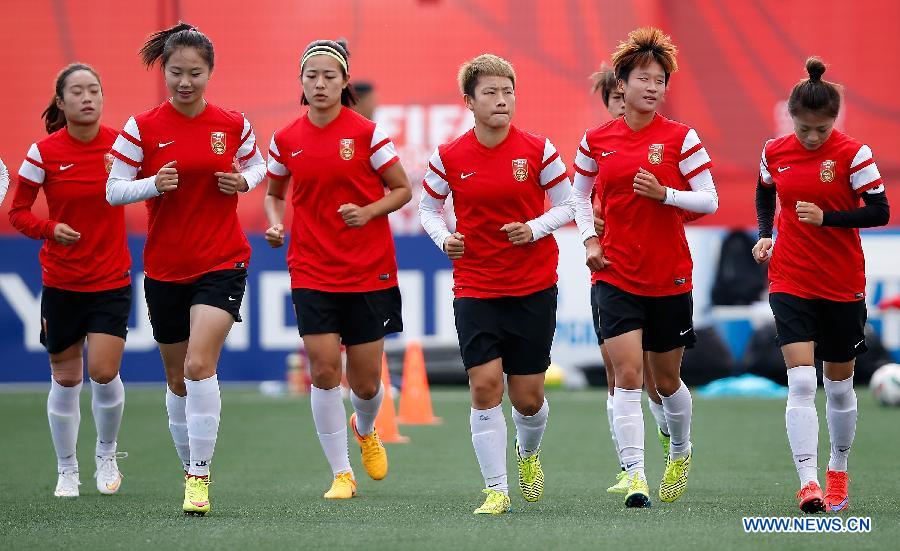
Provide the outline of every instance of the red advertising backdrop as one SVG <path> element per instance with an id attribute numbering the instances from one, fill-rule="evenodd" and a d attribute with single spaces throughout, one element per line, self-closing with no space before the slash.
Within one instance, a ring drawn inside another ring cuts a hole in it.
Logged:
<path id="1" fill-rule="evenodd" d="M 136 2 L 77 0 L 4 0 L 0 63 L 3 68 L 0 156 L 15 174 L 30 143 L 44 135 L 40 114 L 50 100 L 55 75 L 66 64 L 76 60 L 92 64 L 102 76 L 106 104 L 103 122 L 119 129 L 130 115 L 160 103 L 164 97 L 160 72 L 143 68 L 136 53 L 148 34 L 181 18 L 199 27 L 215 44 L 216 64 L 208 95 L 212 102 L 247 113 L 264 151 L 274 130 L 301 112 L 297 65 L 302 48 L 312 39 L 344 37 L 350 42 L 352 78 L 375 82 L 380 105 L 376 117 L 394 137 L 406 167 L 417 186 L 428 155 L 435 146 L 467 129 L 470 124 L 454 79 L 460 62 L 486 51 L 511 60 L 518 74 L 516 125 L 549 136 L 569 163 L 584 129 L 607 119 L 599 98 L 590 95 L 588 77 L 633 27 L 655 24 L 671 34 L 679 49 L 680 71 L 673 76 L 663 112 L 696 128 L 712 157 L 721 199 L 719 212 L 698 222 L 705 225 L 754 225 L 753 193 L 760 150 L 765 139 L 791 131 L 784 104 L 792 85 L 804 76 L 803 61 L 810 53 L 823 57 L 829 65 L 826 78 L 845 85 L 845 104 L 839 126 L 872 147 L 896 209 L 900 197 L 893 183 L 900 174 L 900 108 L 892 95 L 900 86 L 900 72 L 894 70 L 896 22 L 900 20 L 900 3 L 892 0 L 849 2 L 837 0 L 750 0 L 734 2 L 707 0 L 493 0 L 253 0 L 147 0 Z M 241 201 L 241 218 L 248 232 L 265 229 L 260 188 Z M 143 206 L 129 206 L 129 229 L 140 232 L 146 223 Z M 400 231 L 416 231 L 411 210 L 395 220 Z M 0 211 L 0 232 L 9 233 L 8 199 Z"/>

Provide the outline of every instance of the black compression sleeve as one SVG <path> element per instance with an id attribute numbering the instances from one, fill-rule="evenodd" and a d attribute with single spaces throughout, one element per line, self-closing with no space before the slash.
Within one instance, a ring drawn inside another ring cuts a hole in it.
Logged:
<path id="1" fill-rule="evenodd" d="M 759 238 L 772 238 L 776 202 L 776 191 L 774 186 L 766 186 L 758 179 L 756 190 L 756 208 L 759 233 Z"/>
<path id="2" fill-rule="evenodd" d="M 883 191 L 877 194 L 863 193 L 862 198 L 865 206 L 845 211 L 828 211 L 824 213 L 822 225 L 830 227 L 855 228 L 863 228 L 883 226 L 888 223 L 890 216 L 890 211 L 886 193 Z"/>

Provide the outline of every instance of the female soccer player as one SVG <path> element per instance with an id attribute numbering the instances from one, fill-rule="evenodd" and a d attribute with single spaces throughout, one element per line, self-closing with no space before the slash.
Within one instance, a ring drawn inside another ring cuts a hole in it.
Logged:
<path id="1" fill-rule="evenodd" d="M 59 478 L 54 494 L 61 497 L 78 497 L 80 484 L 76 448 L 80 420 L 79 397 L 82 386 L 84 349 L 87 340 L 87 361 L 92 390 L 92 409 L 97 432 L 95 485 L 102 494 L 117 493 L 123 480 L 117 465 L 117 438 L 124 408 L 124 388 L 119 374 L 131 305 L 130 255 L 127 247 L 124 208 L 110 206 L 103 197 L 110 161 L 108 153 L 118 132 L 100 123 L 104 100 L 99 76 L 89 65 L 72 64 L 61 71 L 56 79 L 54 96 L 43 115 L 48 136 L 31 145 L 19 172 L 19 182 L 9 214 L 12 225 L 29 238 L 45 240 L 40 253 L 43 281 L 41 301 L 42 341 L 49 353 L 52 378 L 47 407 L 51 434 L 57 456 Z M 46 196 L 50 219 L 40 219 L 30 211 L 41 188 Z"/>
<path id="2" fill-rule="evenodd" d="M 616 374 L 612 413 L 621 457 L 630 483 L 624 502 L 629 508 L 650 506 L 649 491 L 644 472 L 643 423 L 641 408 L 642 373 L 645 350 L 662 402 L 672 442 L 659 494 L 662 501 L 674 501 L 684 493 L 691 460 L 690 426 L 691 395 L 680 379 L 680 366 L 684 348 L 693 345 L 691 282 L 692 264 L 679 209 L 713 213 L 718 203 L 708 155 L 693 128 L 658 115 L 657 109 L 667 89 L 669 76 L 677 70 L 675 45 L 657 28 L 633 30 L 613 55 L 614 72 L 625 99 L 626 115 L 587 131 L 576 154 L 576 219 L 586 246 L 587 265 L 592 271 L 602 313 L 601 332 Z M 593 224 L 590 199 L 596 177 L 602 173 L 599 189 L 605 224 L 601 245 Z"/>
<path id="3" fill-rule="evenodd" d="M 841 106 L 841 95 L 836 84 L 821 79 L 826 67 L 822 61 L 813 57 L 806 61 L 808 77 L 794 86 L 787 105 L 794 124 L 794 133 L 767 141 L 763 149 L 756 198 L 760 238 L 752 252 L 757 263 L 769 262 L 770 301 L 787 370 L 789 390 L 785 417 L 787 433 L 801 487 L 797 495 L 800 509 L 808 513 L 845 510 L 848 506 L 848 458 L 857 425 L 857 402 L 853 384 L 854 358 L 867 350 L 864 333 L 866 319 L 864 258 L 858 228 L 882 226 L 889 222 L 890 213 L 882 179 L 869 147 L 833 127 Z M 814 400 L 817 386 L 814 357 L 823 361 L 827 422 L 831 444 L 824 496 L 817 479 L 818 418 Z M 772 234 L 776 194 L 784 209 L 778 221 L 778 238 L 773 249 Z"/>
<path id="4" fill-rule="evenodd" d="M 215 62 L 211 40 L 189 24 L 182 23 L 153 34 L 139 52 L 147 68 L 160 61 L 167 88 L 172 97 L 159 106 L 130 118 L 112 148 L 115 159 L 107 186 L 107 201 L 116 205 L 148 200 L 149 226 L 144 252 L 145 292 L 154 337 L 159 345 L 168 384 L 166 399 L 170 431 L 186 473 L 184 513 L 203 515 L 209 511 L 209 468 L 217 438 L 221 405 L 216 369 L 223 343 L 233 323 L 241 320 L 239 311 L 244 292 L 251 250 L 237 219 L 237 193 L 252 190 L 264 177 L 265 164 L 257 148 L 250 122 L 240 113 L 213 106 L 203 98 Z M 136 180 L 138 171 L 147 176 Z"/>
<path id="5" fill-rule="evenodd" d="M 342 373 L 341 344 L 347 348 L 347 376 L 354 411 L 349 424 L 361 448 L 363 466 L 372 479 L 381 480 L 388 474 L 387 454 L 373 426 L 382 401 L 381 368 L 385 335 L 402 331 L 401 305 L 394 246 L 387 215 L 410 201 L 410 186 L 390 138 L 372 122 L 350 109 L 354 102 L 346 43 L 320 39 L 309 44 L 300 59 L 300 75 L 303 92 L 301 103 L 310 109 L 273 135 L 268 160 L 269 185 L 264 207 L 271 226 L 265 236 L 273 248 L 283 246 L 285 201 L 288 179 L 292 176 L 291 201 L 295 212 L 287 258 L 298 325 L 311 366 L 311 407 L 318 438 L 334 475 L 325 499 L 346 499 L 355 496 L 357 485 L 348 457 L 347 422 L 340 387 Z"/>
<path id="6" fill-rule="evenodd" d="M 419 209 L 422 224 L 433 241 L 454 261 L 454 311 L 462 358 L 468 374 L 472 399 L 470 422 L 474 449 L 485 483 L 486 500 L 475 514 L 502 514 L 510 509 L 506 465 L 507 435 L 506 420 L 501 407 L 506 373 L 515 426 L 520 489 L 528 502 L 538 501 L 543 493 L 544 476 L 538 456 L 550 409 L 544 395 L 544 374 L 550 362 L 550 351 L 556 324 L 558 247 L 550 234 L 575 216 L 566 169 L 550 140 L 518 129 L 510 123 L 515 111 L 515 73 L 509 61 L 485 53 L 462 65 L 457 79 L 467 107 L 474 113 L 475 127 L 452 142 L 439 146 L 430 159 Z M 452 192 L 458 227 L 450 232 L 441 213 L 445 200 Z M 551 198 L 552 208 L 544 212 L 545 193 Z"/>

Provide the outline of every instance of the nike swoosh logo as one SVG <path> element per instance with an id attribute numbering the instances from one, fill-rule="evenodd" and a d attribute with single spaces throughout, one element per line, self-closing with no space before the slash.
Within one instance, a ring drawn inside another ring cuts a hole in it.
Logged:
<path id="1" fill-rule="evenodd" d="M 690 332 L 692 328 L 690 328 L 679 333 L 681 337 L 685 335 L 689 332 Z"/>
<path id="2" fill-rule="evenodd" d="M 616 153 L 616 150 L 612 151 L 604 152 L 601 152 L 601 156 L 604 157 Z"/>
<path id="3" fill-rule="evenodd" d="M 477 172 L 470 172 L 472 173 L 465 174 L 461 174 L 461 179 L 465 179 L 475 174 Z"/>
<path id="4" fill-rule="evenodd" d="M 172 141 L 166 142 L 159 142 L 158 147 L 159 148 L 163 148 L 174 143 L 175 142 L 173 139 Z"/>
<path id="5" fill-rule="evenodd" d="M 859 347 L 865 340 L 866 339 L 864 339 L 860 341 L 853 347 L 855 348 Z"/>
<path id="6" fill-rule="evenodd" d="M 839 511 L 843 509 L 846 505 L 848 502 L 849 498 L 845 496 L 844 500 L 840 503 L 836 505 L 832 505 L 830 506 L 833 512 L 834 511 Z"/>
<path id="7" fill-rule="evenodd" d="M 777 169 L 779 173 L 783 172 L 790 169 L 791 167 L 789 166 L 787 167 L 778 167 L 778 169 Z"/>
<path id="8" fill-rule="evenodd" d="M 809 457 L 808 457 L 804 459 L 800 459 L 799 462 L 804 462 L 810 459 Z"/>
<path id="9" fill-rule="evenodd" d="M 291 153 L 291 157 L 294 157 L 300 154 L 304 150 L 300 150 Z"/>
<path id="10" fill-rule="evenodd" d="M 65 171 L 75 165 L 73 164 L 69 164 L 67 165 L 61 165 L 60 168 L 61 171 Z"/>
<path id="11" fill-rule="evenodd" d="M 846 452 L 850 449 L 849 445 L 847 448 L 843 449 L 838 448 L 838 450 L 840 453 L 844 453 Z"/>
<path id="12" fill-rule="evenodd" d="M 228 299 L 230 301 L 234 301 L 237 300 L 233 297 L 229 296 Z"/>
<path id="13" fill-rule="evenodd" d="M 629 469 L 633 467 L 633 466 L 638 464 L 638 462 L 636 462 L 634 463 L 628 464 L 626 465 L 626 469 Z"/>
<path id="14" fill-rule="evenodd" d="M 386 327 L 390 320 L 390 318 L 388 318 L 388 319 L 384 321 L 384 327 Z"/>

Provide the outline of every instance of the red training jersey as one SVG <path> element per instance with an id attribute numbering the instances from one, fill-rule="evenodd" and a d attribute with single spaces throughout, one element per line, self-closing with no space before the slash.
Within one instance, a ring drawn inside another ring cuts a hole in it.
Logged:
<path id="1" fill-rule="evenodd" d="M 529 221 L 545 213 L 545 192 L 557 185 L 568 185 L 566 168 L 554 146 L 547 138 L 520 130 L 512 125 L 504 141 L 490 149 L 479 142 L 473 129 L 451 142 L 438 147 L 432 156 L 423 183 L 425 192 L 442 201 L 452 193 L 457 232 L 464 235 L 465 252 L 460 259 L 453 261 L 454 289 L 455 297 L 492 298 L 529 295 L 550 287 L 557 282 L 558 247 L 554 238 L 550 235 L 523 245 L 513 245 L 501 227 L 508 223 Z"/>
<path id="2" fill-rule="evenodd" d="M 348 227 L 338 212 L 340 206 L 347 203 L 365 206 L 383 198 L 386 190 L 380 174 L 399 161 L 394 145 L 387 135 L 371 121 L 343 106 L 338 116 L 323 128 L 315 126 L 305 113 L 274 134 L 269 150 L 268 176 L 276 181 L 292 177 L 291 202 L 294 212 L 287 257 L 292 288 L 305 288 L 328 292 L 368 292 L 397 286 L 397 267 L 393 240 L 387 215 L 373 218 L 363 227 Z"/>
<path id="3" fill-rule="evenodd" d="M 167 100 L 162 105 L 130 118 L 111 151 L 115 157 L 147 176 L 153 176 L 167 163 L 177 160 L 178 188 L 147 200 L 149 218 L 148 233 L 144 251 L 144 269 L 147 276 L 164 282 L 191 281 L 207 273 L 224 269 L 247 268 L 252 250 L 240 226 L 237 214 L 238 194 L 227 195 L 219 191 L 215 172 L 232 172 L 235 159 L 242 162 L 254 156 L 257 150 L 251 126 L 241 113 L 208 104 L 200 114 L 192 118 L 179 113 Z"/>
<path id="4" fill-rule="evenodd" d="M 119 288 L 130 284 L 130 256 L 127 244 L 124 207 L 108 205 L 105 196 L 105 186 L 112 160 L 109 151 L 118 134 L 114 129 L 101 125 L 97 136 L 89 142 L 81 142 L 72 137 L 65 127 L 32 144 L 19 171 L 19 183 L 9 215 L 12 225 L 28 237 L 46 240 L 39 254 L 44 286 L 72 291 L 93 292 Z M 68 247 L 59 243 L 53 238 L 55 225 L 65 223 L 81 235 L 78 241 Z M 40 189 L 44 191 L 48 205 L 50 220 L 39 219 L 30 211 Z"/>
<path id="5" fill-rule="evenodd" d="M 575 171 L 585 176 L 598 178 L 595 184 L 603 210 L 605 227 L 601 242 L 604 255 L 611 263 L 608 267 L 592 274 L 592 284 L 602 280 L 629 293 L 645 296 L 668 296 L 692 291 L 692 259 L 684 231 L 685 211 L 636 194 L 633 189 L 635 175 L 640 167 L 654 174 L 660 184 L 676 190 L 689 191 L 691 179 L 711 168 L 712 163 L 696 132 L 688 126 L 656 114 L 652 122 L 641 130 L 633 131 L 621 117 L 587 131 L 576 153 Z"/>
<path id="6" fill-rule="evenodd" d="M 782 206 L 777 223 L 777 234 L 769 269 L 770 293 L 782 292 L 809 299 L 817 298 L 845 302 L 863 299 L 865 295 L 865 264 L 858 228 L 820 227 L 800 222 L 795 210 L 797 201 L 813 203 L 824 211 L 845 211 L 860 207 L 860 195 L 868 190 L 883 191 L 882 180 L 869 147 L 840 131 L 834 130 L 826 141 L 815 151 L 807 150 L 793 134 L 767 141 L 763 149 L 759 176 L 764 185 L 774 186 Z"/>

